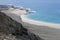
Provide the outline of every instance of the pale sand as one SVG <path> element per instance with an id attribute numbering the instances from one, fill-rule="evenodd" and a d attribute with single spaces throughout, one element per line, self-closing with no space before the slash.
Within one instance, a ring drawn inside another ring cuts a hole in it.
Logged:
<path id="1" fill-rule="evenodd" d="M 8 13 L 13 13 L 19 15 L 24 15 L 28 13 L 27 11 L 26 13 L 26 10 L 15 9 L 11 8 L 8 10 L 4 10 L 1 12 Z"/>
<path id="2" fill-rule="evenodd" d="M 49 23 L 40 21 L 37 21 L 27 18 L 26 15 L 21 15 L 22 21 L 27 23 L 36 25 L 43 26 L 48 26 L 48 27 L 60 29 L 60 24 Z"/>
<path id="3" fill-rule="evenodd" d="M 50 23 L 42 22 L 35 21 L 27 18 L 23 15 L 21 17 L 23 21 L 23 26 L 29 30 L 30 31 L 38 35 L 45 40 L 60 40 L 60 25 L 58 24 L 54 24 Z"/>
<path id="4" fill-rule="evenodd" d="M 22 21 L 23 21 L 22 24 L 23 26 L 32 32 L 38 35 L 42 38 L 46 40 L 60 40 L 60 24 L 54 24 L 50 23 L 42 22 L 35 21 L 27 18 L 23 15 L 21 15 Z M 12 11 L 11 14 L 10 13 L 10 12 L 5 12 L 7 11 L 3 12 L 5 13 L 9 16 L 18 22 L 22 23 L 21 22 L 20 19 L 21 21 L 20 17 L 20 13 L 17 12 L 17 13 L 12 14 Z M 23 14 L 22 11 L 21 13 Z M 7 13 L 8 13 L 9 13 L 8 15 Z"/>

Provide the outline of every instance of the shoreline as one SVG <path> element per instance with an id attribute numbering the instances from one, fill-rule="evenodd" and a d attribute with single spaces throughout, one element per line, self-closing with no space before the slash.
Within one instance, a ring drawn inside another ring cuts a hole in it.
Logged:
<path id="1" fill-rule="evenodd" d="M 46 26 L 52 28 L 60 29 L 60 24 L 49 23 L 47 22 L 37 21 L 30 19 L 26 17 L 28 15 L 21 15 L 22 21 L 27 23 L 32 24 L 39 26 Z"/>

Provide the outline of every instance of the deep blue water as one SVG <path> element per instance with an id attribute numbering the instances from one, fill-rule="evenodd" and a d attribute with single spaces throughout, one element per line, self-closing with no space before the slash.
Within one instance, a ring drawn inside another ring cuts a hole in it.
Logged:
<path id="1" fill-rule="evenodd" d="M 47 22 L 54 23 L 59 23 L 60 25 L 60 0 L 18 0 L 20 1 L 16 0 L 12 0 L 14 1 L 10 0 L 9 1 L 7 0 L 3 1 L 1 0 L 0 3 L 1 4 L 12 4 L 18 6 L 16 5 L 21 6 L 22 6 L 26 8 L 30 8 L 37 11 L 36 13 L 28 14 L 28 18 L 35 20 Z"/>

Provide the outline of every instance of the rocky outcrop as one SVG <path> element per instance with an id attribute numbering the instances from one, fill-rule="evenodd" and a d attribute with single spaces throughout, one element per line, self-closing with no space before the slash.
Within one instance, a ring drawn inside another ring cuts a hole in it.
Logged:
<path id="1" fill-rule="evenodd" d="M 7 15 L 5 13 L 0 12 L 0 40 L 4 40 L 5 39 L 5 40 L 12 40 L 13 39 L 13 40 L 44 40 L 40 38 L 39 36 L 36 35 L 35 34 L 28 31 L 26 28 L 24 28 L 21 23 L 18 22 L 14 20 L 12 18 Z M 1 32 L 3 35 L 1 35 Z M 11 39 L 10 37 L 12 37 Z M 6 35 L 4 36 L 4 35 Z M 11 36 L 11 35 L 13 35 Z M 10 35 L 10 36 L 9 36 Z M 3 37 L 2 36 L 3 36 Z M 2 38 L 2 39 L 1 39 Z"/>
<path id="2" fill-rule="evenodd" d="M 8 35 L 4 34 L 0 32 L 0 40 L 18 40 L 16 37 L 16 36 L 10 34 Z"/>

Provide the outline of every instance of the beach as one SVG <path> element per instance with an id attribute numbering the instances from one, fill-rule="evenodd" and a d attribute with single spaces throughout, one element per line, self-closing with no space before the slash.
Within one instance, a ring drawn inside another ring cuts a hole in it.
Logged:
<path id="1" fill-rule="evenodd" d="M 27 18 L 27 15 L 21 15 L 22 21 L 27 23 L 37 25 L 42 26 L 46 26 L 52 28 L 60 29 L 60 24 L 51 23 L 39 21 L 37 21 Z"/>
<path id="2" fill-rule="evenodd" d="M 40 22 L 29 19 L 24 16 L 26 15 L 21 15 L 22 20 L 23 22 L 23 26 L 29 30 L 30 31 L 36 34 L 37 35 L 38 35 L 45 40 L 60 40 L 60 25 L 58 24 L 54 24 L 50 23 Z"/>
<path id="3" fill-rule="evenodd" d="M 48 23 L 47 22 L 42 22 L 42 21 L 35 21 L 35 20 L 32 20 L 26 17 L 26 15 L 20 15 L 25 13 L 26 14 L 25 11 L 22 10 L 22 12 L 19 13 L 19 11 L 15 11 L 15 10 L 11 11 L 9 9 L 8 11 L 1 11 L 4 12 L 5 14 L 17 21 L 17 22 L 22 23 L 22 25 L 30 31 L 36 34 L 36 35 L 39 35 L 42 39 L 44 39 L 44 40 L 60 40 L 60 24 Z M 22 19 L 22 21 L 20 19 Z M 22 13 L 20 14 L 20 13 Z M 7 13 L 8 13 L 8 14 Z M 12 14 L 13 13 L 13 14 Z M 21 17 L 21 18 L 20 18 Z"/>

